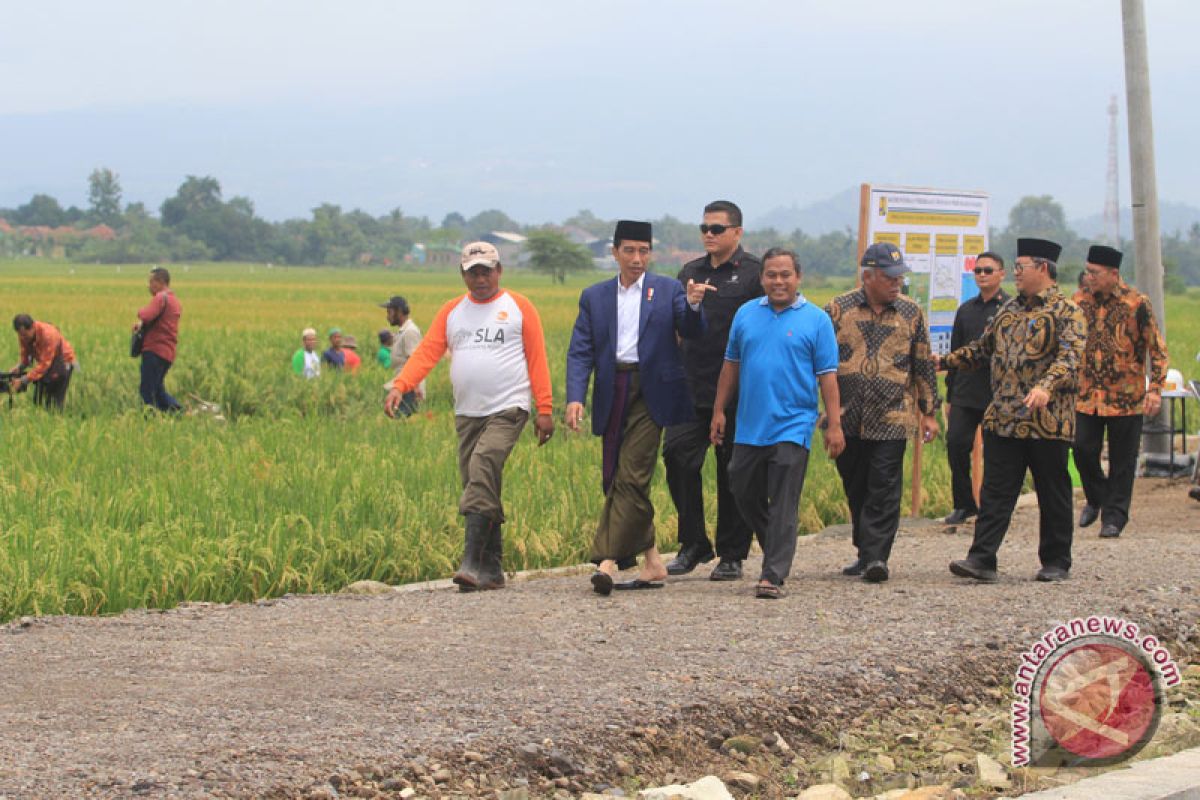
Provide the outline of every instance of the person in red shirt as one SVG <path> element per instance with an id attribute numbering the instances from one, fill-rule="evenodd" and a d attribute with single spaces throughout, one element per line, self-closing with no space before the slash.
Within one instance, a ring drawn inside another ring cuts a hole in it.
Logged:
<path id="1" fill-rule="evenodd" d="M 181 303 L 170 289 L 170 275 L 168 269 L 157 267 L 151 270 L 148 281 L 148 288 L 153 300 L 138 311 L 138 322 L 133 326 L 133 330 L 142 329 L 145 333 L 141 361 L 140 395 L 144 404 L 165 412 L 177 412 L 183 409 L 180 403 L 165 390 L 165 376 L 175 360 L 180 318 L 182 313 Z"/>
<path id="2" fill-rule="evenodd" d="M 358 371 L 361 365 L 361 358 L 357 353 L 357 343 L 356 338 L 352 335 L 345 335 L 342 342 L 343 354 L 345 361 L 344 369 L 347 373 L 354 374 Z"/>
<path id="3" fill-rule="evenodd" d="M 28 369 L 13 384 L 17 391 L 23 391 L 30 384 L 36 384 L 35 404 L 62 410 L 71 375 L 76 363 L 75 354 L 71 346 L 55 326 L 47 322 L 35 321 L 27 314 L 20 314 L 13 318 L 13 326 L 20 342 L 20 361 L 13 371 Z"/>

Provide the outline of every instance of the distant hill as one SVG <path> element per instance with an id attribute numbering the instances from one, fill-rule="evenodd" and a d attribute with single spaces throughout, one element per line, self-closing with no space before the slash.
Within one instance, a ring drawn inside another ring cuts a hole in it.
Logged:
<path id="1" fill-rule="evenodd" d="M 778 207 L 750 221 L 749 228 L 753 230 L 771 227 L 782 233 L 789 233 L 798 228 L 810 235 L 818 235 L 847 228 L 857 229 L 860 188 L 851 187 L 825 200 L 801 207 L 795 205 Z"/>
<path id="2" fill-rule="evenodd" d="M 1160 228 L 1164 235 L 1170 235 L 1178 231 L 1186 233 L 1193 224 L 1200 223 L 1200 208 L 1183 203 L 1169 202 L 1160 202 L 1159 208 Z M 1097 214 L 1068 221 L 1071 228 L 1083 238 L 1097 238 L 1103 235 L 1103 214 Z M 1132 238 L 1132 212 L 1130 208 L 1122 208 L 1120 219 L 1120 229 L 1122 238 Z"/>

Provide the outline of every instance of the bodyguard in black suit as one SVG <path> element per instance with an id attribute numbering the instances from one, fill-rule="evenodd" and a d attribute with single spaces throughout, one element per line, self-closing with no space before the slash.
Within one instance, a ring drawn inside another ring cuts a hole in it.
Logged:
<path id="1" fill-rule="evenodd" d="M 702 338 L 681 341 L 683 360 L 695 406 L 695 419 L 666 429 L 663 450 L 667 482 L 677 511 L 679 554 L 666 566 L 670 575 L 682 575 L 711 560 L 715 551 L 707 533 L 704 506 L 702 470 L 710 443 L 709 432 L 717 387 L 733 317 L 743 304 L 762 295 L 760 260 L 742 249 L 742 212 L 734 203 L 720 199 L 705 206 L 700 232 L 706 256 L 685 264 L 677 277 L 685 287 L 689 280 L 715 287 L 702 300 L 708 329 Z M 735 436 L 736 396 L 733 408 L 728 409 L 725 444 L 715 445 L 717 504 L 715 534 L 716 554 L 721 560 L 708 577 L 713 580 L 735 580 L 742 576 L 742 562 L 748 555 L 753 533 L 738 510 L 728 472 Z"/>
<path id="2" fill-rule="evenodd" d="M 947 400 L 950 407 L 946 443 L 952 482 L 953 512 L 944 519 L 945 524 L 960 524 L 979 513 L 973 490 L 971 471 L 972 451 L 984 413 L 992 398 L 990 367 L 986 366 L 978 370 L 963 372 L 951 369 L 946 376 Z M 977 257 L 974 270 L 974 278 L 980 294 L 960 305 L 953 324 L 950 349 L 954 351 L 980 337 L 998 310 L 1009 298 L 1001 286 L 1005 276 L 1005 266 L 1002 257 L 988 250 Z"/>

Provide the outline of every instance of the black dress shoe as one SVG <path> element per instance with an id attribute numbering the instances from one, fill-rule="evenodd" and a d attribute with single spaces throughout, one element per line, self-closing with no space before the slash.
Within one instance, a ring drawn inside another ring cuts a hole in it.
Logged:
<path id="1" fill-rule="evenodd" d="M 852 577 L 857 577 L 862 575 L 866 564 L 860 558 L 846 565 L 841 571 L 842 575 Z"/>
<path id="2" fill-rule="evenodd" d="M 1081 511 L 1078 522 L 1079 527 L 1084 528 L 1088 527 L 1098 519 L 1100 512 L 1099 508 L 1089 505 L 1085 505 Z"/>
<path id="3" fill-rule="evenodd" d="M 700 564 L 708 563 L 714 557 L 710 551 L 706 556 L 687 548 L 683 548 L 667 565 L 667 571 L 669 575 L 682 575 L 690 573 Z"/>
<path id="4" fill-rule="evenodd" d="M 1102 526 L 1098 536 L 1101 538 L 1116 538 L 1120 536 L 1122 531 L 1119 527 L 1111 523 L 1107 523 Z"/>
<path id="5" fill-rule="evenodd" d="M 1200 501 L 1200 486 L 1194 486 L 1189 489 L 1189 498 Z"/>
<path id="6" fill-rule="evenodd" d="M 976 516 L 977 512 L 964 509 L 954 509 L 948 516 L 944 518 L 943 523 L 949 525 L 957 525 L 965 523 L 969 519 Z"/>
<path id="7" fill-rule="evenodd" d="M 999 579 L 996 570 L 984 567 L 969 559 L 952 561 L 949 566 L 950 571 L 957 576 L 970 578 L 983 583 L 994 583 Z"/>
<path id="8" fill-rule="evenodd" d="M 1035 580 L 1039 582 L 1058 582 L 1066 580 L 1069 576 L 1069 571 L 1060 567 L 1054 566 L 1044 566 L 1035 574 Z"/>
<path id="9" fill-rule="evenodd" d="M 886 562 L 881 560 L 877 560 L 866 565 L 862 577 L 863 581 L 874 583 L 880 583 L 889 580 L 889 571 Z"/>
<path id="10" fill-rule="evenodd" d="M 710 580 L 717 581 L 731 581 L 741 579 L 743 575 L 742 560 L 721 559 L 718 564 L 712 571 L 709 576 Z"/>

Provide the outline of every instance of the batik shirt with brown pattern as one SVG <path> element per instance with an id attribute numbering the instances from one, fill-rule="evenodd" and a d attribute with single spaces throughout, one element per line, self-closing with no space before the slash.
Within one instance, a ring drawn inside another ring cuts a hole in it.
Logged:
<path id="1" fill-rule="evenodd" d="M 907 439 L 916 433 L 917 409 L 926 416 L 936 413 L 940 403 L 925 318 L 919 306 L 903 295 L 876 314 L 870 306 L 864 290 L 860 288 L 834 298 L 825 308 L 833 322 L 839 350 L 838 380 L 841 405 L 841 421 L 845 436 L 869 440 Z"/>
<path id="2" fill-rule="evenodd" d="M 1162 392 L 1168 363 L 1167 351 L 1148 297 L 1121 281 L 1113 291 L 1102 298 L 1081 291 L 1073 298 L 1083 311 L 1088 325 L 1088 333 L 1080 377 L 1076 411 L 1099 416 L 1126 416 L 1142 414 L 1148 373 L 1151 389 Z M 1147 355 L 1150 360 L 1147 374 Z"/>
<path id="3" fill-rule="evenodd" d="M 983 423 L 985 430 L 1000 436 L 1023 439 L 1045 439 L 1073 441 L 1075 428 L 1075 400 L 1077 392 L 1077 374 L 1083 354 L 1087 331 L 1083 311 L 1053 285 L 1032 297 L 1016 296 L 998 311 L 980 338 L 946 356 L 943 362 L 950 368 L 969 370 L 990 364 L 993 398 L 985 413 Z M 1032 410 L 1025 406 L 1024 399 L 1034 387 L 1042 387 L 1049 395 L 1049 402 L 1042 409 Z"/>

